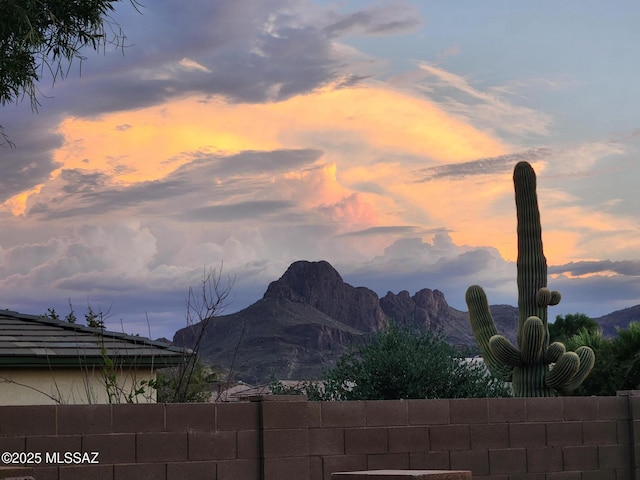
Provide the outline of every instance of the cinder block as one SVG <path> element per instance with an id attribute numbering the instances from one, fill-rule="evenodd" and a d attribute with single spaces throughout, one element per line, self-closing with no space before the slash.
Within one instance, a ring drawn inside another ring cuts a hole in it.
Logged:
<path id="1" fill-rule="evenodd" d="M 338 456 L 326 456 L 322 458 L 323 464 L 324 480 L 331 480 L 332 473 L 337 472 L 367 470 L 367 459 L 366 455 L 340 455 Z"/>
<path id="2" fill-rule="evenodd" d="M 569 446 L 563 447 L 564 469 L 573 471 L 574 470 L 578 470 L 585 471 L 598 469 L 598 448 L 595 446 Z"/>
<path id="3" fill-rule="evenodd" d="M 446 451 L 438 451 L 436 452 L 423 452 L 409 453 L 410 469 L 450 469 L 451 466 L 450 461 L 450 452 Z"/>
<path id="4" fill-rule="evenodd" d="M 629 449 L 627 445 L 599 445 L 598 449 L 599 469 L 608 469 L 629 470 L 631 467 L 631 457 Z"/>
<path id="5" fill-rule="evenodd" d="M 549 423 L 546 425 L 547 437 L 547 446 L 578 446 L 582 445 L 582 422 L 564 422 L 560 423 Z"/>
<path id="6" fill-rule="evenodd" d="M 260 458 L 261 454 L 260 447 L 260 432 L 251 430 L 242 430 L 237 432 L 237 458 L 249 458 L 253 459 Z M 232 432 L 223 432 L 226 433 L 234 433 Z"/>
<path id="7" fill-rule="evenodd" d="M 228 431 L 251 430 L 259 430 L 259 410 L 260 402 L 243 402 L 241 403 L 216 404 L 216 426 L 217 430 Z"/>
<path id="8" fill-rule="evenodd" d="M 217 462 L 217 480 L 257 480 L 260 476 L 260 463 L 256 460 L 245 460 L 240 460 Z"/>
<path id="9" fill-rule="evenodd" d="M 196 431 L 188 433 L 188 460 L 211 461 L 233 459 L 237 458 L 237 449 L 236 432 L 225 432 L 227 431 L 211 432 Z"/>
<path id="10" fill-rule="evenodd" d="M 396 453 L 394 454 L 373 454 L 367 455 L 367 469 L 370 470 L 393 469 L 409 469 L 409 453 Z"/>
<path id="11" fill-rule="evenodd" d="M 188 459 L 187 436 L 187 432 L 155 432 L 153 433 L 140 433 L 136 435 L 136 460 L 140 463 L 166 462 L 173 461 L 185 461 Z"/>
<path id="12" fill-rule="evenodd" d="M 393 453 L 412 452 L 426 451 L 429 450 L 429 428 L 425 426 L 413 426 L 409 427 L 394 427 L 388 429 L 389 452 Z"/>
<path id="13" fill-rule="evenodd" d="M 307 401 L 308 411 L 308 424 L 309 428 L 322 428 L 322 415 L 321 402 L 317 401 Z"/>
<path id="14" fill-rule="evenodd" d="M 59 435 L 72 434 L 80 434 L 107 433 L 112 431 L 112 405 L 59 405 L 56 407 L 57 413 L 57 431 Z"/>
<path id="15" fill-rule="evenodd" d="M 582 472 L 582 480 L 618 480 L 617 476 L 617 472 L 614 470 L 599 470 L 595 471 L 586 471 Z"/>
<path id="16" fill-rule="evenodd" d="M 517 448 L 520 447 L 542 447 L 546 446 L 546 428 L 544 423 L 513 423 L 508 425 L 509 433 L 509 446 Z"/>
<path id="17" fill-rule="evenodd" d="M 308 457 L 309 453 L 309 432 L 307 429 L 301 430 L 295 430 L 279 429 L 277 430 L 267 430 L 263 431 L 263 452 L 264 458 Z"/>
<path id="18" fill-rule="evenodd" d="M 597 396 L 598 408 L 598 419 L 603 420 L 629 420 L 629 408 L 628 399 L 623 396 Z"/>
<path id="19" fill-rule="evenodd" d="M 26 438 L 26 452 L 40 452 L 44 458 L 45 453 L 64 452 L 72 452 L 81 450 L 82 442 L 81 436 L 77 435 L 67 435 L 61 436 L 58 435 L 54 436 L 30 436 Z"/>
<path id="20" fill-rule="evenodd" d="M 282 402 L 275 401 L 271 402 L 262 402 L 262 424 L 264 429 L 297 429 L 308 428 L 308 402 Z"/>
<path id="21" fill-rule="evenodd" d="M 15 452 L 21 452 L 26 451 L 26 437 L 16 436 L 9 437 L 0 437 L 0 452 L 6 452 L 4 451 Z"/>
<path id="22" fill-rule="evenodd" d="M 363 454 L 384 453 L 388 453 L 388 438 L 387 429 L 375 427 L 373 428 L 354 428 L 345 430 L 345 454 Z"/>
<path id="23" fill-rule="evenodd" d="M 345 453 L 344 430 L 342 429 L 333 429 L 326 428 L 322 429 L 309 429 L 309 455 L 339 455 Z"/>
<path id="24" fill-rule="evenodd" d="M 489 461 L 488 450 L 482 450 L 478 450 L 452 451 L 450 456 L 451 464 L 451 469 L 456 470 L 470 470 L 472 473 L 474 478 L 478 475 L 489 475 Z"/>
<path id="25" fill-rule="evenodd" d="M 494 424 L 478 424 L 470 425 L 470 433 L 471 449 L 476 450 L 482 449 L 486 450 L 490 448 L 507 448 L 509 445 L 509 425 L 506 423 L 496 423 Z"/>
<path id="26" fill-rule="evenodd" d="M 563 399 L 560 397 L 552 397 L 548 398 L 528 398 L 524 399 L 526 412 L 526 422 L 561 422 L 564 418 L 563 405 L 564 407 Z"/>
<path id="27" fill-rule="evenodd" d="M 188 462 L 167 463 L 167 480 L 217 480 L 217 467 L 216 462 L 197 462 L 192 461 Z"/>
<path id="28" fill-rule="evenodd" d="M 430 446 L 430 451 L 447 450 L 466 450 L 470 449 L 470 433 L 468 425 L 444 425 L 440 426 L 429 426 Z"/>
<path id="29" fill-rule="evenodd" d="M 616 423 L 617 439 L 616 443 L 621 444 L 628 444 L 632 442 L 631 435 L 630 426 L 630 422 L 627 420 L 617 420 Z"/>
<path id="30" fill-rule="evenodd" d="M 544 473 L 556 472 L 564 470 L 562 447 L 545 447 L 541 448 L 527 448 L 527 471 L 531 473 L 539 472 Z"/>
<path id="31" fill-rule="evenodd" d="M 153 432 L 161 432 L 165 430 L 164 419 L 164 404 L 114 404 L 112 407 L 112 420 L 113 432 L 122 433 Z"/>
<path id="32" fill-rule="evenodd" d="M 322 457 L 317 456 L 309 457 L 309 469 L 310 471 L 309 476 L 309 480 L 323 480 L 322 461 Z"/>
<path id="33" fill-rule="evenodd" d="M 408 404 L 406 400 L 384 400 L 380 401 L 365 401 L 365 420 L 367 426 L 396 426 L 408 424 Z"/>
<path id="34" fill-rule="evenodd" d="M 114 476 L 114 469 L 113 465 L 79 465 L 75 466 L 59 466 L 59 480 L 85 480 L 89 479 L 94 480 L 113 480 Z"/>
<path id="35" fill-rule="evenodd" d="M 0 435 L 10 436 L 15 435 L 21 436 L 36 435 L 53 435 L 57 434 L 56 425 L 56 405 L 39 405 L 37 406 L 0 406 Z"/>
<path id="36" fill-rule="evenodd" d="M 616 420 L 611 420 L 609 421 L 586 421 L 582 422 L 583 440 L 584 445 L 612 445 L 618 443 Z"/>
<path id="37" fill-rule="evenodd" d="M 206 431 L 211 431 L 215 430 L 216 405 L 211 403 L 193 403 L 189 404 L 165 404 L 165 427 L 166 431 L 171 432 Z"/>
<path id="38" fill-rule="evenodd" d="M 640 442 L 640 420 L 634 420 L 630 423 L 632 423 L 633 429 L 633 443 L 635 444 L 639 444 Z"/>
<path id="39" fill-rule="evenodd" d="M 527 472 L 526 451 L 524 448 L 511 448 L 509 449 L 501 449 L 489 450 L 489 467 L 491 475 L 498 474 L 496 475 L 504 474 L 509 475 L 523 473 Z"/>
<path id="40" fill-rule="evenodd" d="M 488 421 L 491 423 L 510 423 L 517 422 L 521 423 L 526 421 L 526 404 L 524 398 L 491 398 L 487 400 L 488 414 Z"/>
<path id="41" fill-rule="evenodd" d="M 563 404 L 564 419 L 569 421 L 584 420 L 594 420 L 598 418 L 598 402 L 597 397 L 562 397 L 564 405 Z"/>
<path id="42" fill-rule="evenodd" d="M 166 464 L 162 463 L 150 463 L 148 464 L 140 463 L 134 464 L 118 464 L 114 465 L 114 480 L 166 480 Z"/>
<path id="43" fill-rule="evenodd" d="M 9 480 L 13 479 L 34 480 L 35 471 L 33 468 L 17 466 L 10 466 L 0 465 L 0 479 L 5 479 Z"/>
<path id="44" fill-rule="evenodd" d="M 627 398 L 628 400 L 629 410 L 633 419 L 639 419 L 640 417 L 640 398 L 636 395 L 632 395 L 634 396 L 628 396 Z"/>
<path id="45" fill-rule="evenodd" d="M 82 436 L 82 450 L 88 452 L 99 452 L 98 460 L 101 464 L 134 463 L 136 460 L 136 441 L 135 434 L 92 434 Z"/>
<path id="46" fill-rule="evenodd" d="M 39 466 L 35 471 L 34 476 L 35 480 L 59 480 L 59 471 L 58 466 Z"/>
<path id="47" fill-rule="evenodd" d="M 632 469 L 626 469 L 622 470 L 616 469 L 616 476 L 617 480 L 628 480 L 633 477 L 632 476 Z M 638 478 L 637 475 L 636 478 Z"/>
<path id="48" fill-rule="evenodd" d="M 450 423 L 450 400 L 446 399 L 432 399 L 428 400 L 408 400 L 409 425 L 442 425 Z"/>
<path id="49" fill-rule="evenodd" d="M 486 398 L 480 399 L 454 399 L 450 400 L 450 424 L 463 424 L 488 423 L 488 403 Z"/>
<path id="50" fill-rule="evenodd" d="M 322 402 L 321 406 L 322 424 L 323 427 L 336 427 L 340 428 L 365 426 L 365 402 L 359 401 L 350 401 L 346 402 Z"/>

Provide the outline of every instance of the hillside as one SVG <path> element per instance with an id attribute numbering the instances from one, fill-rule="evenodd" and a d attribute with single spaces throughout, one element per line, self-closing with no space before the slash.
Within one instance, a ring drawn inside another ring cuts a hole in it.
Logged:
<path id="1" fill-rule="evenodd" d="M 328 263 L 299 261 L 292 264 L 281 278 L 270 284 L 262 299 L 243 310 L 232 314 L 217 317 L 210 323 L 203 340 L 200 354 L 205 361 L 231 371 L 234 379 L 252 383 L 267 382 L 272 374 L 281 379 L 308 379 L 321 378 L 325 370 L 336 363 L 338 358 L 366 335 L 385 327 L 392 320 L 406 326 L 424 326 L 438 330 L 453 345 L 475 345 L 466 313 L 449 307 L 443 293 L 437 290 L 423 289 L 412 296 L 404 290 L 396 294 L 388 292 L 381 300 L 374 291 L 364 287 L 354 287 L 344 282 L 338 272 Z M 517 309 L 507 305 L 491 306 L 499 331 L 514 340 L 517 327 Z M 190 346 L 200 326 L 196 325 L 178 330 L 173 339 L 175 345 Z"/>
<path id="2" fill-rule="evenodd" d="M 598 322 L 602 330 L 605 337 L 613 337 L 617 335 L 617 329 L 626 329 L 631 322 L 636 322 L 640 321 L 640 304 L 626 309 L 619 310 L 595 319 L 594 320 Z"/>

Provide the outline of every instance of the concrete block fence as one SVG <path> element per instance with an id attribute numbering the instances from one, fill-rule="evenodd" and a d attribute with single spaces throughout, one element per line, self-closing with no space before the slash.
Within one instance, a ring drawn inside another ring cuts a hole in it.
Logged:
<path id="1" fill-rule="evenodd" d="M 0 406 L 0 452 L 30 454 L 35 480 L 330 480 L 333 472 L 392 469 L 441 470 L 471 470 L 475 480 L 640 480 L 640 392 L 633 391 L 613 397 L 579 397 L 519 399 L 462 399 L 342 402 L 312 402 L 297 396 L 265 396 L 250 402 L 218 404 L 189 404 L 14 406 Z"/>

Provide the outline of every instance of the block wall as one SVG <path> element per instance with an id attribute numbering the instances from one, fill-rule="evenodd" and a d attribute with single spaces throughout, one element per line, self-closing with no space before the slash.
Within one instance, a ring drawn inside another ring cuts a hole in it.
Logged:
<path id="1" fill-rule="evenodd" d="M 53 452 L 98 452 L 98 464 L 45 463 L 30 465 L 35 468 L 36 480 L 138 480 L 142 479 L 165 480 L 329 480 L 332 472 L 375 469 L 440 469 L 471 470 L 476 480 L 634 480 L 640 476 L 636 469 L 640 455 L 640 398 L 632 394 L 613 397 L 577 397 L 529 399 L 466 399 L 342 402 L 309 402 L 303 397 L 285 396 L 263 397 L 254 402 L 221 404 L 0 406 L 0 451 L 41 453 L 42 460 Z"/>
<path id="2" fill-rule="evenodd" d="M 0 406 L 0 451 L 41 453 L 41 462 L 27 465 L 34 468 L 36 480 L 254 480 L 260 478 L 259 403 L 236 403 L 232 404 L 132 404 L 98 405 L 22 406 Z M 64 452 L 98 452 L 97 464 L 65 464 Z M 47 462 L 46 456 L 56 452 L 62 453 L 60 462 Z"/>
<path id="3" fill-rule="evenodd" d="M 332 472 L 354 470 L 383 469 L 438 469 L 471 470 L 474 479 L 497 480 L 517 479 L 522 480 L 632 480 L 634 472 L 640 425 L 634 428 L 638 420 L 630 420 L 629 404 L 638 410 L 638 398 L 620 396 L 616 397 L 581 397 L 526 399 L 471 399 L 346 402 L 309 404 L 316 420 L 309 428 L 310 464 L 315 465 L 310 478 L 314 480 L 329 480 Z"/>

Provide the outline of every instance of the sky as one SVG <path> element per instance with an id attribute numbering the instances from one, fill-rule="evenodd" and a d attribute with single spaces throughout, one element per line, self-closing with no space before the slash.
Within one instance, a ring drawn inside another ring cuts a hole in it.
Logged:
<path id="1" fill-rule="evenodd" d="M 464 293 L 469 284 L 483 285 L 491 304 L 516 304 L 516 221 L 512 172 L 517 161 L 530 161 L 537 174 L 544 247 L 549 267 L 549 288 L 562 292 L 562 303 L 550 309 L 549 316 L 580 312 L 596 317 L 640 303 L 640 161 L 640 5 L 633 1 L 523 2 L 462 0 L 458 1 L 158 0 L 135 7 L 124 1 L 112 17 L 127 35 L 125 47 L 85 53 L 86 61 L 72 64 L 65 79 L 53 83 L 44 70 L 37 114 L 26 100 L 0 108 L 0 123 L 15 146 L 0 148 L 0 307 L 38 315 L 53 307 L 60 315 L 92 309 L 108 312 L 108 329 L 170 339 L 186 322 L 188 288 L 198 292 L 204 275 L 212 268 L 233 282 L 224 314 L 239 310 L 258 300 L 294 260 L 328 260 L 350 285 L 370 287 L 377 293 L 439 289 L 452 307 L 466 311 Z"/>

